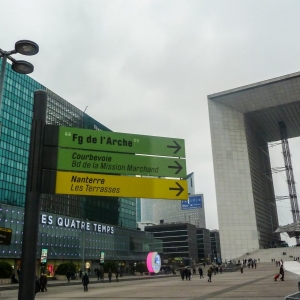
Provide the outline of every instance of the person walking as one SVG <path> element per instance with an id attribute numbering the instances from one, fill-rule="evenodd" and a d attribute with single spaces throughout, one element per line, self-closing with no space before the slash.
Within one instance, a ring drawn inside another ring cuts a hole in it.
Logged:
<path id="1" fill-rule="evenodd" d="M 180 270 L 180 274 L 183 281 L 184 280 L 185 272 L 184 273 L 184 268 L 181 268 Z"/>
<path id="2" fill-rule="evenodd" d="M 100 277 L 101 273 L 99 268 L 97 268 L 96 270 L 96 274 L 99 281 L 100 279 Z"/>
<path id="3" fill-rule="evenodd" d="M 84 291 L 88 291 L 89 278 L 86 272 L 85 273 L 82 278 L 83 288 L 84 286 Z"/>
<path id="4" fill-rule="evenodd" d="M 279 273 L 281 276 L 280 280 L 283 281 L 284 281 L 284 272 L 283 263 L 280 267 L 280 269 Z"/>
<path id="5" fill-rule="evenodd" d="M 35 288 L 35 293 L 36 295 L 39 291 L 40 293 L 40 287 L 41 289 L 40 282 L 37 276 L 36 275 Z"/>
<path id="6" fill-rule="evenodd" d="M 112 274 L 112 272 L 110 268 L 108 274 L 109 282 L 111 282 Z"/>
<path id="7" fill-rule="evenodd" d="M 201 267 L 199 267 L 198 270 L 200 276 L 200 280 L 202 278 L 204 278 L 203 273 L 203 271 Z"/>
<path id="8" fill-rule="evenodd" d="M 116 278 L 116 282 L 118 282 L 118 278 L 120 273 L 119 268 L 118 268 L 115 274 Z"/>
<path id="9" fill-rule="evenodd" d="M 208 282 L 211 282 L 212 272 L 211 266 L 210 268 L 209 266 L 207 275 L 208 277 Z"/>
<path id="10" fill-rule="evenodd" d="M 191 274 L 192 276 L 191 269 L 187 269 L 187 276 L 190 281 L 191 279 Z"/>
<path id="11" fill-rule="evenodd" d="M 240 268 L 241 273 L 243 273 L 243 263 L 241 263 Z"/>
<path id="12" fill-rule="evenodd" d="M 47 286 L 46 288 L 47 284 L 47 278 L 46 274 L 44 274 L 42 273 L 40 277 L 40 286 L 41 292 L 45 292 L 43 291 L 47 292 Z"/>
<path id="13" fill-rule="evenodd" d="M 69 284 L 70 282 L 71 274 L 70 270 L 68 270 L 66 275 L 68 282 Z"/>
<path id="14" fill-rule="evenodd" d="M 184 268 L 184 275 L 186 280 L 187 280 L 188 274 L 188 269 L 186 268 Z"/>

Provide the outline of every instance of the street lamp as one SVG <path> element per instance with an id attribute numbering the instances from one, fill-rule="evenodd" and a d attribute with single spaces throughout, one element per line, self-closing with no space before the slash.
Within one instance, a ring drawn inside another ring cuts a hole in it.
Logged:
<path id="1" fill-rule="evenodd" d="M 5 75 L 7 58 L 8 59 L 12 61 L 12 68 L 15 72 L 23 74 L 29 74 L 33 72 L 34 70 L 34 66 L 30 63 L 26 61 L 20 60 L 16 60 L 10 56 L 13 54 L 20 53 L 20 54 L 29 56 L 37 54 L 39 51 L 39 46 L 34 42 L 27 40 L 20 40 L 15 43 L 15 49 L 10 51 L 5 51 L 1 49 L 0 50 L 0 58 L 2 58 L 2 62 L 0 78 L 0 112 L 1 114 L 2 99 L 4 87 L 4 81 Z"/>

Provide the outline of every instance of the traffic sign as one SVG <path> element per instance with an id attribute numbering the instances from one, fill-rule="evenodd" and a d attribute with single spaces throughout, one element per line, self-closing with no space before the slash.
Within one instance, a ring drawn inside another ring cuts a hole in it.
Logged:
<path id="1" fill-rule="evenodd" d="M 87 150 L 95 150 L 115 152 L 138 154 L 158 155 L 163 156 L 179 157 L 184 158 L 185 154 L 184 139 L 151 136 L 103 131 L 84 129 L 51 125 L 47 125 L 46 128 L 44 145 L 49 146 L 54 146 Z"/>
<path id="2" fill-rule="evenodd" d="M 12 229 L 8 228 L 6 228 L 0 227 L 0 245 L 10 245 L 11 241 L 12 233 Z"/>
<path id="3" fill-rule="evenodd" d="M 43 177 L 42 192 L 44 193 L 76 195 L 97 196 L 123 197 L 136 198 L 170 199 L 171 200 L 184 200 L 188 199 L 188 189 L 186 180 L 182 180 L 155 178 L 135 177 L 85 173 L 43 170 Z"/>
<path id="4" fill-rule="evenodd" d="M 87 150 L 60 148 L 54 147 L 44 147 L 43 168 L 48 169 L 52 169 L 72 171 L 77 171 L 97 173 L 119 174 L 126 175 L 138 175 L 162 177 L 168 177 L 181 178 L 186 177 L 186 163 L 185 159 L 170 158 L 166 157 L 148 156 L 115 153 L 109 152 L 103 152 Z"/>

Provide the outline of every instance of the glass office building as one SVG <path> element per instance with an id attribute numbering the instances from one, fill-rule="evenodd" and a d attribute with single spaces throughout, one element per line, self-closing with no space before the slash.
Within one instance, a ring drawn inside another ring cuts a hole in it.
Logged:
<path id="1" fill-rule="evenodd" d="M 20 257 L 20 243 L 22 239 L 22 226 L 25 201 L 26 185 L 33 103 L 33 92 L 39 89 L 45 90 L 48 96 L 47 103 L 47 124 L 57 125 L 98 130 L 109 130 L 109 129 L 48 89 L 28 76 L 16 73 L 11 69 L 11 65 L 7 64 L 2 103 L 0 149 L 0 227 L 13 228 L 12 242 L 10 246 L 0 246 L 0 259 L 15 259 L 15 265 Z M 92 261 L 99 260 L 99 251 L 105 250 L 108 259 L 128 261 L 146 259 L 147 249 L 155 243 L 153 236 L 136 230 L 136 199 L 111 197 L 93 197 L 66 195 L 56 195 L 42 194 L 41 199 L 41 215 L 49 215 L 64 219 L 90 222 L 114 228 L 114 234 L 102 232 L 83 232 L 79 229 L 75 228 L 55 226 L 55 224 L 40 224 L 39 243 L 39 248 L 49 247 L 48 251 L 49 259 L 61 260 L 80 259 L 82 254 L 83 240 L 86 248 L 85 257 Z"/>

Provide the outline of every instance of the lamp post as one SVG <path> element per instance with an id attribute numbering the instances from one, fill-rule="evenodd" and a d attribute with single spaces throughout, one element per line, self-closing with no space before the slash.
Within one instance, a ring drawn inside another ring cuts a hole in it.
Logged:
<path id="1" fill-rule="evenodd" d="M 11 55 L 18 53 L 20 54 L 29 56 L 37 54 L 39 51 L 39 46 L 34 42 L 27 40 L 20 40 L 15 43 L 15 49 L 10 51 L 5 51 L 0 48 L 0 58 L 2 58 L 2 62 L 0 78 L 0 112 L 1 114 L 3 92 L 4 88 L 4 81 L 5 75 L 7 58 L 12 61 L 12 68 L 15 72 L 23 74 L 31 74 L 34 70 L 34 66 L 30 63 L 26 61 L 20 60 L 15 60 Z M 1 133 L 1 126 L 0 128 L 0 135 Z"/>

